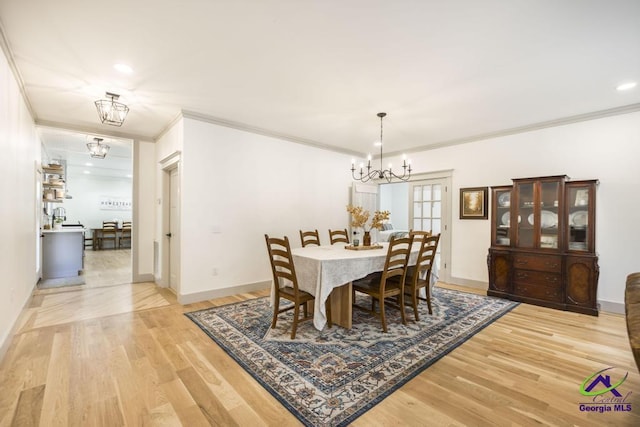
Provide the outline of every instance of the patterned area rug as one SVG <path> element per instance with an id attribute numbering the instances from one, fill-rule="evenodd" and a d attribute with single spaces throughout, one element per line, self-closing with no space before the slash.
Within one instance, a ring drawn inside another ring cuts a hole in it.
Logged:
<path id="1" fill-rule="evenodd" d="M 309 321 L 299 325 L 295 341 L 290 340 L 292 311 L 280 314 L 275 331 L 270 329 L 272 311 L 267 297 L 224 306 L 212 308 L 185 314 L 191 319 L 304 424 L 311 426 L 345 426 L 449 352 L 517 305 L 510 301 L 434 287 L 433 315 L 428 314 L 426 302 L 421 302 L 420 322 L 415 323 L 412 309 L 407 307 L 407 326 L 401 325 L 399 309 L 387 308 L 388 334 L 382 333 L 379 320 L 359 310 L 354 310 L 353 327 L 350 331 L 338 326 L 318 332 Z M 368 307 L 369 300 L 357 301 Z"/>

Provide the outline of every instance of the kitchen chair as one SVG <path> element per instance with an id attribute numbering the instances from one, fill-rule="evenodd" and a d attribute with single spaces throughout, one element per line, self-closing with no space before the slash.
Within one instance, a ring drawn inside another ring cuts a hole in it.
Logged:
<path id="1" fill-rule="evenodd" d="M 118 248 L 122 248 L 123 247 L 123 243 L 127 243 L 128 241 L 128 246 L 130 249 L 131 245 L 131 235 L 132 231 L 131 222 L 129 221 L 124 221 L 122 225 L 122 228 L 119 240 L 118 241 Z"/>
<path id="2" fill-rule="evenodd" d="M 343 242 L 349 244 L 349 241 L 347 229 L 339 230 L 333 230 L 329 229 L 330 242 L 331 244 L 332 245 L 339 242 Z"/>
<path id="3" fill-rule="evenodd" d="M 294 309 L 291 339 L 295 339 L 297 328 L 300 322 L 313 319 L 313 310 L 310 310 L 309 302 L 315 299 L 313 295 L 299 289 L 295 268 L 288 238 L 285 235 L 284 239 L 276 238 L 271 238 L 265 234 L 265 238 L 272 270 L 274 291 L 274 306 L 273 317 L 271 328 L 275 329 L 279 313 Z M 326 305 L 327 322 L 330 329 L 332 327 L 331 314 L 331 307 L 329 298 L 327 298 Z M 286 307 L 282 309 L 279 308 L 280 302 L 280 297 L 293 302 L 293 306 Z M 299 319 L 300 305 L 303 305 L 303 318 Z"/>
<path id="4" fill-rule="evenodd" d="M 410 302 L 413 308 L 415 320 L 419 322 L 419 317 L 417 305 L 419 299 L 426 300 L 429 314 L 432 314 L 430 285 L 432 268 L 434 261 L 440 236 L 440 234 L 434 236 L 430 236 L 416 241 L 420 242 L 420 249 L 415 266 L 408 268 L 407 276 L 405 280 L 404 293 L 411 298 Z M 425 289 L 425 297 L 420 297 L 419 294 L 421 288 Z"/>
<path id="5" fill-rule="evenodd" d="M 94 240 L 90 230 L 86 230 L 83 234 L 83 242 L 84 248 L 90 247 L 91 249 L 93 246 L 93 244 Z"/>
<path id="6" fill-rule="evenodd" d="M 298 231 L 300 232 L 300 236 L 302 247 L 305 247 L 312 244 L 315 245 L 320 246 L 320 242 L 319 235 L 318 231 L 317 230 L 304 232 L 302 230 Z"/>
<path id="7" fill-rule="evenodd" d="M 429 231 L 420 231 L 411 229 L 409 233 L 410 236 L 414 236 L 414 241 L 416 242 L 420 240 L 422 240 L 427 237 L 431 237 L 433 232 Z"/>
<path id="8" fill-rule="evenodd" d="M 406 326 L 406 321 L 404 307 L 404 294 L 403 289 L 412 245 L 413 241 L 413 237 L 398 238 L 392 237 L 390 241 L 383 271 L 371 274 L 362 279 L 357 280 L 352 282 L 354 294 L 354 302 L 353 307 L 363 310 L 380 317 L 383 332 L 387 332 L 386 318 L 385 313 L 385 299 L 395 297 L 399 298 L 399 306 L 402 322 Z M 368 295 L 372 297 L 371 311 L 355 304 L 355 292 L 360 292 Z M 375 313 L 375 301 L 378 301 L 380 306 L 380 313 Z"/>
<path id="9" fill-rule="evenodd" d="M 103 221 L 103 226 L 99 233 L 98 240 L 98 248 L 103 250 L 105 240 L 109 240 L 113 241 L 113 248 L 116 249 L 117 233 L 117 222 L 113 221 Z"/>

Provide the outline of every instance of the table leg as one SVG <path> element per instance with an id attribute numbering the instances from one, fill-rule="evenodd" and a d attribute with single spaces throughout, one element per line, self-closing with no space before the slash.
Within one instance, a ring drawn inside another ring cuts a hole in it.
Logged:
<path id="1" fill-rule="evenodd" d="M 332 314 L 332 322 L 347 329 L 351 329 L 352 325 L 352 284 L 350 282 L 342 286 L 334 288 L 331 293 L 329 298 L 330 298 Z"/>

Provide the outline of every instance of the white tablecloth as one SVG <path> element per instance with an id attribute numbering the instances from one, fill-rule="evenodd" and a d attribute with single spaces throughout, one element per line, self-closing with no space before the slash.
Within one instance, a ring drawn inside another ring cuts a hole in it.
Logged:
<path id="1" fill-rule="evenodd" d="M 293 258 L 300 289 L 310 293 L 316 297 L 316 302 L 314 306 L 314 326 L 321 331 L 326 323 L 326 316 L 325 303 L 331 292 L 335 288 L 364 277 L 371 273 L 383 270 L 389 244 L 383 241 L 381 249 L 367 250 L 348 250 L 344 248 L 345 244 L 339 244 L 323 246 L 310 246 L 292 249 Z M 414 243 L 410 260 L 410 265 L 415 264 L 419 250 L 419 245 Z M 437 282 L 437 268 L 434 264 L 431 277 L 431 284 Z M 272 287 L 272 302 L 274 297 Z"/>

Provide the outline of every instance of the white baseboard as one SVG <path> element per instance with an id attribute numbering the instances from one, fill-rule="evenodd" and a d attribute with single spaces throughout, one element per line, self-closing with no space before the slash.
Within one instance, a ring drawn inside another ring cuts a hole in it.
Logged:
<path id="1" fill-rule="evenodd" d="M 178 295 L 178 302 L 181 304 L 189 304 L 208 300 L 218 298 L 249 292 L 262 290 L 270 288 L 272 281 L 263 281 L 250 284 L 241 285 L 218 289 L 189 294 L 184 294 Z"/>
<path id="2" fill-rule="evenodd" d="M 154 282 L 155 282 L 155 276 L 151 273 L 147 274 L 135 274 L 133 277 L 133 283 Z"/>
<path id="3" fill-rule="evenodd" d="M 479 289 L 488 290 L 488 282 L 479 281 L 475 280 L 452 277 L 447 283 L 449 283 L 453 285 L 457 285 L 469 287 Z"/>
<path id="4" fill-rule="evenodd" d="M 598 300 L 599 311 L 610 313 L 619 314 L 625 314 L 625 307 L 624 303 L 612 302 L 610 301 Z"/>
<path id="5" fill-rule="evenodd" d="M 37 282 L 33 287 L 30 293 L 22 307 L 20 313 L 14 322 L 8 334 L 4 337 L 4 341 L 0 343 L 0 361 L 2 361 L 8 350 L 11 342 L 13 338 L 17 331 L 18 325 L 18 319 L 19 321 L 27 308 L 28 308 L 32 301 L 34 292 L 37 286 Z"/>

